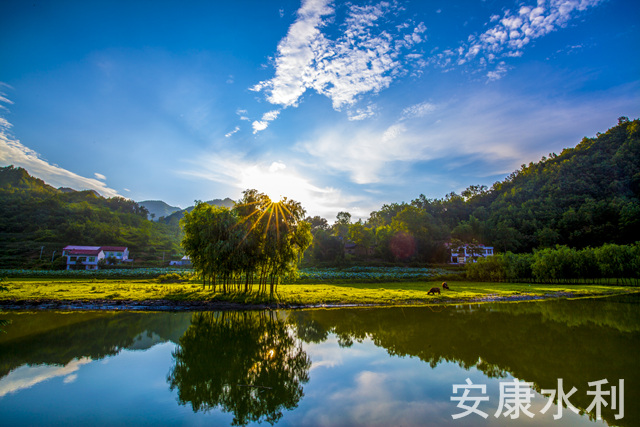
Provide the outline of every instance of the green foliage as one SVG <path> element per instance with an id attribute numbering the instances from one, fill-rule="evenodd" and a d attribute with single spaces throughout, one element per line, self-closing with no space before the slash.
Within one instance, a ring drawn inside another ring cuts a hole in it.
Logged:
<path id="1" fill-rule="evenodd" d="M 55 262 L 55 255 L 60 256 L 63 247 L 70 244 L 103 246 L 108 245 L 127 246 L 133 254 L 139 255 L 153 251 L 165 251 L 176 254 L 179 250 L 179 243 L 173 230 L 168 225 L 153 223 L 147 219 L 147 210 L 133 201 L 119 197 L 103 198 L 93 191 L 75 191 L 68 189 L 56 189 L 29 175 L 24 169 L 10 166 L 0 169 L 0 265 L 7 267 L 41 266 L 49 269 Z M 40 256 L 42 246 L 46 255 Z"/>
<path id="2" fill-rule="evenodd" d="M 273 313 L 249 312 L 195 313 L 191 325 L 179 341 L 179 345 L 173 354 L 176 363 L 167 377 L 171 390 L 177 390 L 178 402 L 183 405 L 190 405 L 194 412 L 210 410 L 216 408 L 234 414 L 232 425 L 245 425 L 251 422 L 276 424 L 283 415 L 282 411 L 294 409 L 304 395 L 302 385 L 308 381 L 311 359 L 303 350 L 300 342 L 295 338 L 287 324 Z M 216 363 L 202 363 L 213 357 Z"/>
<path id="3" fill-rule="evenodd" d="M 532 254 L 518 254 L 508 253 L 480 259 L 475 263 L 471 263 L 466 266 L 467 278 L 471 280 L 505 282 L 570 283 L 587 282 L 591 283 L 600 282 L 610 282 L 640 285 L 640 242 L 633 245 L 625 245 L 607 244 L 597 248 L 576 249 L 559 245 L 554 248 L 546 248 L 537 250 Z"/>
<path id="4" fill-rule="evenodd" d="M 219 283 L 223 293 L 243 291 L 250 292 L 257 281 L 258 292 L 265 292 L 268 285 L 270 295 L 274 295 L 278 283 L 285 278 L 295 278 L 298 264 L 304 252 L 312 242 L 311 225 L 303 220 L 304 210 L 298 202 L 286 199 L 274 204 L 269 197 L 254 190 L 245 190 L 243 199 L 232 209 L 197 202 L 195 208 L 190 212 L 185 213 L 182 223 L 185 236 L 182 243 L 186 253 L 191 258 L 194 268 L 203 280 L 203 286 L 208 282 L 214 290 Z"/>
<path id="5" fill-rule="evenodd" d="M 355 259 L 407 263 L 447 262 L 449 254 L 445 244 L 453 239 L 469 242 L 476 241 L 501 252 L 530 253 L 535 249 L 555 248 L 557 244 L 579 249 L 607 244 L 628 245 L 640 240 L 640 120 L 631 120 L 621 117 L 617 126 L 595 138 L 584 138 L 576 147 L 563 150 L 560 155 L 552 154 L 538 162 L 525 165 L 491 187 L 471 185 L 459 195 L 453 192 L 440 199 L 429 199 L 422 194 L 410 203 L 395 203 L 382 206 L 380 210 L 372 212 L 366 222 L 351 223 L 349 213 L 341 212 L 331 231 L 337 245 L 356 244 Z M 311 262 L 326 262 L 336 255 L 327 256 L 328 238 L 314 229 L 318 246 L 313 248 Z M 531 267 L 522 265 L 516 268 L 510 264 L 510 268 L 527 271 Z M 540 281 L 546 273 L 539 271 Z"/>
<path id="6" fill-rule="evenodd" d="M 182 274 L 173 272 L 175 273 L 169 273 L 160 275 L 155 279 L 160 283 L 176 283 L 187 282 L 192 279 L 192 274 Z"/>

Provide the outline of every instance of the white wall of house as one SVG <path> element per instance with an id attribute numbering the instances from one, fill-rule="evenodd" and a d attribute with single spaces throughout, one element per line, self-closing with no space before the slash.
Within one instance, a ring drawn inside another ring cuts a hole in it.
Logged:
<path id="1" fill-rule="evenodd" d="M 473 262 L 473 255 L 466 245 L 465 247 L 461 247 L 456 251 L 452 249 L 451 252 L 451 258 L 450 262 L 453 264 L 463 264 L 469 262 Z M 481 245 L 480 244 L 479 249 L 475 254 L 475 257 L 486 257 L 494 255 L 494 248 Z"/>
<path id="2" fill-rule="evenodd" d="M 66 269 L 69 270 L 79 262 L 85 265 L 85 270 L 98 270 L 98 262 L 106 257 L 103 251 L 100 251 L 97 255 L 91 254 L 70 254 L 69 251 L 66 256 L 67 256 L 67 265 Z"/>
<path id="3" fill-rule="evenodd" d="M 119 251 L 108 250 L 104 252 L 106 258 L 113 257 L 118 260 L 121 261 L 127 260 L 128 258 L 129 253 L 128 248 L 126 248 L 122 251 L 118 250 Z"/>

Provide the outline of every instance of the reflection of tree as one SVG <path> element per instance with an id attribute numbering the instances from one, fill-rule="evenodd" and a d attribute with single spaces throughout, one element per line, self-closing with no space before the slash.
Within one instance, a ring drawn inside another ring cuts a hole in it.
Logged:
<path id="1" fill-rule="evenodd" d="M 285 323 L 272 312 L 234 312 L 212 313 L 194 313 L 191 327 L 185 332 L 174 354 L 175 364 L 167 379 L 172 390 L 177 388 L 179 404 L 190 403 L 194 411 L 207 411 L 217 407 L 234 414 L 233 425 L 244 425 L 250 422 L 268 421 L 272 425 L 282 417 L 282 409 L 294 409 L 303 395 L 302 384 L 307 382 L 311 361 Z"/>
<path id="2" fill-rule="evenodd" d="M 43 364 L 64 366 L 74 359 L 89 357 L 95 360 L 117 354 L 123 349 L 136 344 L 136 337 L 153 334 L 157 335 L 159 339 L 177 341 L 189 324 L 190 315 L 183 313 L 88 312 L 67 313 L 48 311 L 35 313 L 7 313 L 7 317 L 12 320 L 12 324 L 6 327 L 7 333 L 0 334 L 0 378 L 6 375 L 12 370 L 24 364 L 36 365 Z"/>
<path id="3" fill-rule="evenodd" d="M 588 382 L 606 378 L 615 385 L 619 379 L 625 379 L 625 401 L 634 403 L 640 396 L 640 372 L 635 368 L 640 350 L 640 319 L 637 296 L 611 298 L 604 300 L 552 301 L 538 303 L 479 305 L 446 309 L 440 312 L 434 312 L 424 307 L 404 308 L 345 310 L 317 310 L 292 313 L 291 317 L 299 325 L 312 325 L 316 335 L 334 333 L 342 344 L 368 336 L 376 346 L 386 349 L 391 356 L 414 356 L 434 367 L 443 362 L 454 362 L 466 369 L 477 368 L 490 377 L 502 377 L 509 373 L 520 379 L 532 382 L 537 390 L 557 388 L 557 378 L 563 378 L 566 391 L 575 386 L 579 391 L 569 401 L 583 410 L 591 404 L 592 396 L 587 396 Z M 604 407 L 602 415 L 605 420 L 616 425 L 635 425 L 640 416 L 637 405 L 626 405 L 624 419 L 613 420 L 614 411 Z"/>

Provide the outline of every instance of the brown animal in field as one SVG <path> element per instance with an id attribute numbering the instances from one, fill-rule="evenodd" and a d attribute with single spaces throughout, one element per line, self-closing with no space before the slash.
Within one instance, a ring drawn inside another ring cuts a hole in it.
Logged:
<path id="1" fill-rule="evenodd" d="M 428 291 L 428 295 L 435 294 L 440 294 L 440 289 L 437 287 L 433 287 Z"/>
<path id="2" fill-rule="evenodd" d="M 445 289 L 449 290 L 450 289 L 447 283 L 445 282 L 442 283 L 442 288 Z"/>

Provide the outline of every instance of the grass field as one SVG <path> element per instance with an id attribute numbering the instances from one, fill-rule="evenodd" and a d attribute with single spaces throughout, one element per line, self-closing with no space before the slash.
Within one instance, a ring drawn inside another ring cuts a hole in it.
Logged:
<path id="1" fill-rule="evenodd" d="M 505 300 L 519 300 L 568 296 L 605 295 L 638 292 L 638 288 L 618 286 L 515 284 L 476 282 L 448 282 L 452 290 L 441 290 L 441 295 L 427 295 L 431 287 L 439 286 L 441 282 L 429 282 L 343 283 L 294 284 L 280 285 L 276 296 L 272 299 L 267 295 L 237 293 L 233 294 L 224 294 L 203 289 L 201 284 L 191 283 L 165 284 L 153 280 L 81 279 L 30 279 L 6 279 L 1 282 L 7 291 L 0 292 L 0 302 L 7 304 L 13 301 L 102 301 L 106 300 L 127 301 L 171 300 L 178 304 L 182 301 L 222 301 L 249 304 L 275 303 L 293 306 L 305 306 L 355 304 L 403 305 L 408 304 L 429 304 Z"/>

